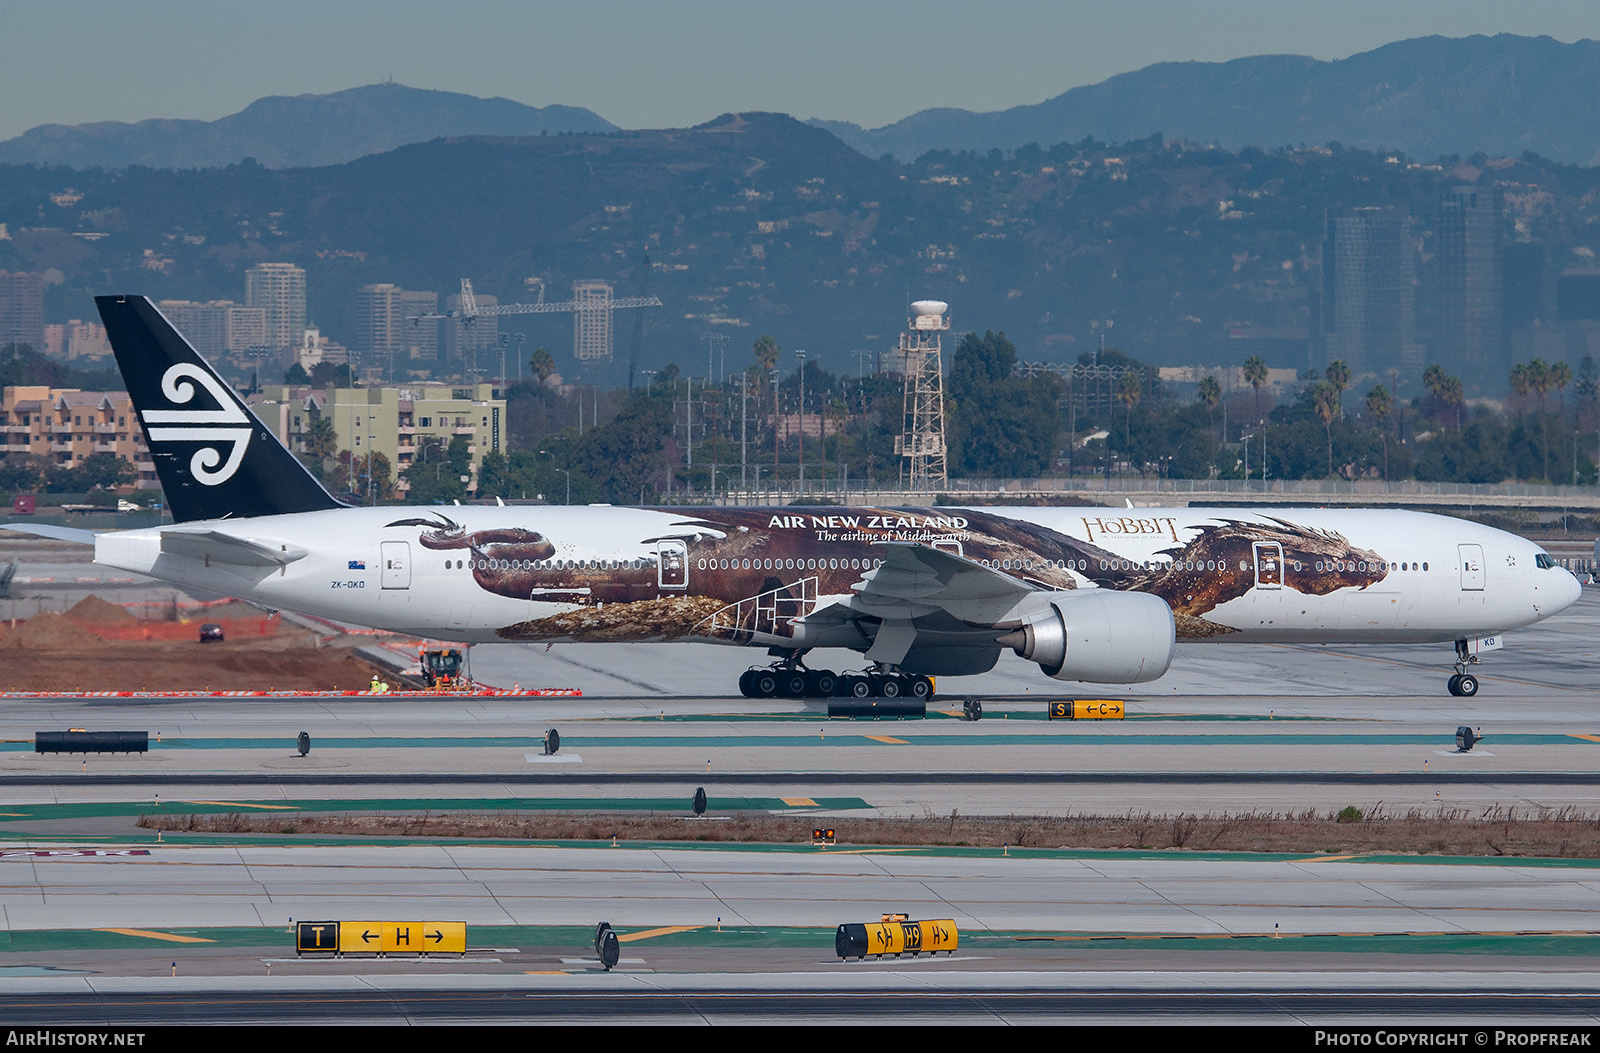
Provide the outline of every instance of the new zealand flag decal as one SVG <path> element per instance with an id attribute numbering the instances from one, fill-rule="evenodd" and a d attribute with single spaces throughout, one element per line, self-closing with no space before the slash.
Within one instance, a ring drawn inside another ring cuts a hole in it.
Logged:
<path id="1" fill-rule="evenodd" d="M 353 571 L 358 570 L 364 571 L 366 568 L 365 560 L 350 560 L 348 563 L 348 569 Z"/>

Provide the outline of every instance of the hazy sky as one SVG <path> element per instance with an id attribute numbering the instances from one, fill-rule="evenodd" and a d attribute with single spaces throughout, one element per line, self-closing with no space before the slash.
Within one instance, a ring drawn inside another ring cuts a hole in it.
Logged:
<path id="1" fill-rule="evenodd" d="M 216 119 L 266 95 L 329 92 L 391 78 L 412 86 L 505 97 L 532 105 L 579 104 L 626 128 L 694 125 L 727 111 L 761 109 L 880 125 L 933 105 L 988 110 L 1033 102 L 1160 60 L 1222 60 L 1260 53 L 1299 53 L 1330 60 L 1417 35 L 1546 34 L 1565 42 L 1600 36 L 1600 0 L 1354 0 L 1312 4 L 1290 0 L 920 0 L 587 0 L 578 3 L 537 0 L 256 0 L 0 0 L 0 140 L 40 124 L 157 118 Z"/>

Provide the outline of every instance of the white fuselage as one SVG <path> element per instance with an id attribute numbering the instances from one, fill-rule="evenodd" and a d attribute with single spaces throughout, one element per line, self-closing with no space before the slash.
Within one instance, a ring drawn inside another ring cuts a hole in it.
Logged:
<path id="1" fill-rule="evenodd" d="M 842 594 L 873 565 L 873 546 L 891 540 L 927 543 L 1046 588 L 1124 588 L 1161 593 L 1179 614 L 1179 638 L 1229 642 L 1431 642 L 1498 635 L 1533 623 L 1573 603 L 1580 586 L 1534 544 L 1509 533 L 1442 516 L 1390 510 L 1149 508 L 781 509 L 467 506 L 440 508 L 352 508 L 118 532 L 98 537 L 96 563 L 271 607 L 425 637 L 471 643 L 504 640 L 695 638 L 647 618 L 606 622 L 601 636 L 592 629 L 610 609 L 682 606 L 697 618 L 761 592 L 760 582 L 822 574 L 812 608 Z M 258 565 L 162 540 L 173 531 L 206 531 L 295 556 L 280 565 Z M 590 619 L 587 634 L 562 630 L 563 617 L 580 612 Z"/>

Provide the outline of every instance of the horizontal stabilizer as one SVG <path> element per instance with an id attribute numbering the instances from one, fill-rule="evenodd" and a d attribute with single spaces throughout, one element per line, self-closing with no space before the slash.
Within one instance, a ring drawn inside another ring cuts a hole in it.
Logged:
<path id="1" fill-rule="evenodd" d="M 175 556 L 215 563 L 246 567 L 280 567 L 303 558 L 308 554 L 305 549 L 281 543 L 240 538 L 213 530 L 176 528 L 163 530 L 161 534 L 161 551 Z"/>
<path id="2" fill-rule="evenodd" d="M 0 529 L 46 538 L 93 546 L 95 542 L 97 531 L 80 528 L 42 524 L 21 523 L 14 521 L 2 521 L 0 525 Z"/>

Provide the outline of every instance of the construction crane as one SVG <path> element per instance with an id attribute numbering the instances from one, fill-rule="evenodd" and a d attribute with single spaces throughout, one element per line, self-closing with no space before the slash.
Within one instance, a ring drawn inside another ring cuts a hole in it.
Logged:
<path id="1" fill-rule="evenodd" d="M 575 300 L 553 303 L 544 302 L 544 285 L 540 281 L 538 301 L 531 304 L 478 305 L 470 279 L 464 277 L 461 281 L 460 309 L 456 310 L 423 314 L 410 317 L 414 325 L 426 320 L 444 320 L 460 318 L 463 326 L 469 329 L 477 318 L 544 313 L 573 313 L 614 312 L 615 310 L 664 306 L 659 297 L 645 296 L 615 299 L 607 297 L 597 302 Z"/>
<path id="2" fill-rule="evenodd" d="M 628 392 L 633 390 L 642 337 L 643 313 L 636 315 L 628 368 Z M 644 300 L 650 268 L 650 259 L 647 248 L 643 256 L 639 284 L 639 296 L 634 299 Z"/>

